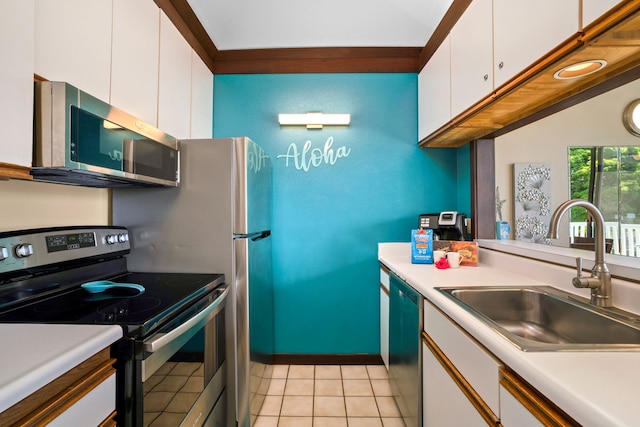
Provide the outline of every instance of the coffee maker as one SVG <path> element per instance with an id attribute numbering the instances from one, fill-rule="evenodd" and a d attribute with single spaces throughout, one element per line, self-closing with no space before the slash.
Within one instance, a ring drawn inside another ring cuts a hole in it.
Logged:
<path id="1" fill-rule="evenodd" d="M 426 229 L 432 229 L 434 233 L 434 239 L 439 240 L 455 240 L 462 241 L 467 240 L 466 225 L 466 215 L 455 211 L 442 211 L 444 212 L 429 214 L 423 214 L 419 215 L 419 228 Z"/>

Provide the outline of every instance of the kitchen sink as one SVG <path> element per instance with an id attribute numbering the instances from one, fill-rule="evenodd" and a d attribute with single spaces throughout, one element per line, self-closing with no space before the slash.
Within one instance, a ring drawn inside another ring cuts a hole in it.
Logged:
<path id="1" fill-rule="evenodd" d="M 606 350 L 640 350 L 640 316 L 614 308 L 602 308 L 593 306 L 574 295 L 549 286 L 507 287 L 488 287 L 475 287 L 435 288 L 440 292 L 458 304 L 523 351 L 583 351 Z"/>

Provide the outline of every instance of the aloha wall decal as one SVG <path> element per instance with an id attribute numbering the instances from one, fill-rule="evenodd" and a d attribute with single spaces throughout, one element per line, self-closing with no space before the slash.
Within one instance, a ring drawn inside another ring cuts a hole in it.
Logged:
<path id="1" fill-rule="evenodd" d="M 352 149 L 345 146 L 339 146 L 334 148 L 334 136 L 329 136 L 321 147 L 314 147 L 312 141 L 308 140 L 300 146 L 294 142 L 289 145 L 286 154 L 277 155 L 277 159 L 284 159 L 285 163 L 285 167 L 293 167 L 297 170 L 307 172 L 313 168 L 317 168 L 324 165 L 333 166 L 341 159 L 349 156 Z"/>

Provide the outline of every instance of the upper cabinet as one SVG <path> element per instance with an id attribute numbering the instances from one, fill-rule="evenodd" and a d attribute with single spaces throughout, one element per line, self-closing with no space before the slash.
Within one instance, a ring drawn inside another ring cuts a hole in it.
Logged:
<path id="1" fill-rule="evenodd" d="M 494 67 L 494 87 L 501 85 L 575 33 L 579 30 L 579 0 L 540 0 L 536 1 L 518 0 L 493 0 L 493 45 Z"/>
<path id="2" fill-rule="evenodd" d="M 192 50 L 191 85 L 191 138 L 211 138 L 213 133 L 213 99 L 214 81 L 212 73 L 196 53 Z"/>
<path id="3" fill-rule="evenodd" d="M 37 0 L 35 12 L 35 73 L 49 80 L 56 81 L 65 81 L 108 103 L 110 94 L 112 19 L 112 0 L 95 0 L 89 2 L 85 0 Z"/>
<path id="4" fill-rule="evenodd" d="M 465 12 L 458 21 L 450 33 L 451 41 L 451 115 L 454 117 L 483 97 L 489 94 L 493 89 L 492 54 L 492 0 L 473 0 Z"/>
<path id="5" fill-rule="evenodd" d="M 113 33 L 111 49 L 112 60 L 111 65 L 111 104 L 155 126 L 158 126 L 158 97 L 160 10 L 154 2 L 149 0 L 113 0 Z"/>
<path id="6" fill-rule="evenodd" d="M 31 165 L 32 159 L 33 99 L 33 76 L 34 66 L 32 53 L 34 48 L 34 0 L 5 0 L 0 3 L 0 55 L 3 63 L 0 82 L 0 113 L 2 117 L 3 133 L 3 139 L 0 152 L 0 162 L 7 165 L 0 165 L 0 176 L 6 176 L 29 177 L 28 169 Z M 13 169 L 10 165 L 22 166 Z"/>
<path id="7" fill-rule="evenodd" d="M 12 11 L 2 14 L 8 20 L 1 30 L 8 33 L 2 40 L 16 40 L 36 46 L 24 47 L 14 41 L 1 48 L 13 50 L 4 54 L 4 58 L 13 58 L 10 63 L 16 64 L 16 72 L 24 80 L 22 85 L 7 85 L 13 89 L 28 90 L 29 95 L 20 97 L 28 111 L 28 146 L 31 151 L 33 72 L 47 80 L 64 81 L 149 123 L 177 138 L 212 137 L 213 75 L 166 15 L 150 0 L 96 0 L 89 2 L 85 0 L 31 0 L 23 3 L 18 1 L 3 4 L 1 8 L 32 8 L 24 14 L 29 22 L 23 23 L 18 19 L 20 15 Z M 21 164 L 31 164 L 30 152 Z M 11 102 L 11 112 L 16 111 L 17 102 Z"/>
<path id="8" fill-rule="evenodd" d="M 418 125 L 419 139 L 422 139 L 446 123 L 451 119 L 450 64 L 450 37 L 448 36 L 443 42 L 420 73 L 418 77 Z"/>
<path id="9" fill-rule="evenodd" d="M 506 118 L 500 116 L 501 112 L 480 114 L 523 82 L 524 70 L 530 70 L 550 53 L 556 54 L 573 40 L 578 38 L 582 27 L 607 11 L 618 2 L 610 0 L 543 0 L 534 2 L 522 0 L 473 0 L 451 30 L 449 36 L 419 74 L 419 142 L 435 146 L 458 146 L 474 138 L 481 137 L 505 125 Z M 512 112 L 521 101 L 505 106 L 502 111 Z M 445 51 L 449 54 L 449 74 L 441 71 L 446 69 Z M 450 106 L 450 115 L 445 117 L 441 108 Z M 446 99 L 446 89 L 450 87 L 450 99 Z"/>
<path id="10" fill-rule="evenodd" d="M 158 128 L 177 138 L 183 139 L 190 137 L 191 86 L 191 73 L 192 63 L 191 58 L 192 50 L 190 46 L 164 13 L 161 11 L 160 28 L 159 83 L 158 96 Z"/>

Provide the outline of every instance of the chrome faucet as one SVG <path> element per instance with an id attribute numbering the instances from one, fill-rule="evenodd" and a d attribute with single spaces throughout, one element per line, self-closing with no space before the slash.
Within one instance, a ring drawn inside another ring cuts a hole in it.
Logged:
<path id="1" fill-rule="evenodd" d="M 595 263 L 591 273 L 591 277 L 585 278 L 582 277 L 582 259 L 577 257 L 577 276 L 572 279 L 572 284 L 578 288 L 591 288 L 591 298 L 590 303 L 600 307 L 612 307 L 612 299 L 611 276 L 605 261 L 605 238 L 604 219 L 602 214 L 598 208 L 590 202 L 579 199 L 572 199 L 561 204 L 553 213 L 550 219 L 550 225 L 548 237 L 558 239 L 558 228 L 560 220 L 566 211 L 573 207 L 583 207 L 590 213 L 595 222 Z"/>

